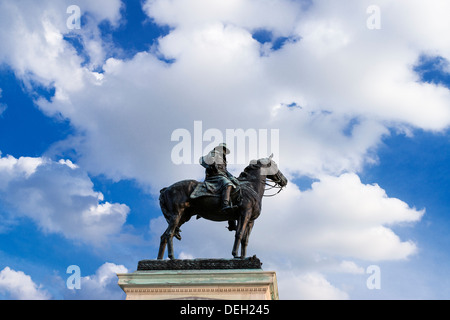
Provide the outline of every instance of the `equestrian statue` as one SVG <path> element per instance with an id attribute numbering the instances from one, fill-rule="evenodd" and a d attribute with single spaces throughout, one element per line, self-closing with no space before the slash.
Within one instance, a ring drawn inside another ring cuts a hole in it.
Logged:
<path id="1" fill-rule="evenodd" d="M 235 232 L 235 239 L 232 251 L 233 258 L 243 258 L 244 260 L 251 230 L 261 212 L 262 199 L 267 185 L 273 188 L 279 188 L 279 192 L 286 186 L 288 181 L 278 168 L 277 164 L 273 160 L 273 153 L 270 157 L 251 161 L 238 178 L 228 172 L 226 156 L 230 151 L 224 142 L 212 150 L 206 155 L 200 158 L 199 162 L 205 169 L 205 180 L 201 182 L 194 180 L 185 180 L 177 182 L 170 186 L 161 190 L 159 199 L 162 212 L 168 224 L 167 228 L 161 237 L 158 259 L 163 259 L 166 246 L 168 247 L 168 257 L 174 260 L 173 237 L 181 240 L 180 227 L 194 216 L 213 221 L 228 221 L 228 229 Z M 266 180 L 271 180 L 275 185 L 269 185 Z M 240 257 L 238 257 L 238 250 L 240 246 L 241 252 Z"/>

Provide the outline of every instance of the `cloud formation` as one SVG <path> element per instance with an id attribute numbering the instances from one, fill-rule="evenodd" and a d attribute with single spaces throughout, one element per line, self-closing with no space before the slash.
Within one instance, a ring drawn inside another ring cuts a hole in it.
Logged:
<path id="1" fill-rule="evenodd" d="M 0 157 L 0 202 L 10 209 L 10 218 L 26 217 L 32 219 L 44 232 L 59 233 L 69 239 L 75 239 L 95 244 L 100 244 L 115 235 L 119 234 L 129 212 L 129 208 L 123 204 L 104 202 L 102 194 L 93 190 L 93 184 L 88 175 L 69 160 L 63 160 L 56 162 L 46 158 L 40 158 L 22 157 L 18 159 L 11 156 Z"/>
<path id="2" fill-rule="evenodd" d="M 50 294 L 40 286 L 33 282 L 30 276 L 21 271 L 16 271 L 6 266 L 0 273 L 0 293 L 5 294 L 9 299 L 22 300 L 47 300 L 51 298 Z"/>
<path id="3" fill-rule="evenodd" d="M 329 256 L 351 257 L 358 260 L 375 261 L 405 259 L 416 252 L 417 248 L 413 242 L 409 241 L 403 242 L 389 227 L 401 224 L 419 222 L 425 211 L 411 208 L 404 202 L 398 199 L 388 197 L 383 189 L 376 185 L 363 185 L 356 174 L 344 174 L 338 177 L 326 176 L 319 182 L 312 183 L 312 189 L 302 192 L 294 186 L 288 189 L 277 197 L 264 199 L 264 209 L 267 213 L 258 229 L 252 234 L 256 238 L 255 243 L 260 249 L 271 248 L 281 256 L 285 255 L 302 257 L 302 254 L 323 254 Z M 284 247 L 279 243 L 288 243 L 297 244 L 297 250 L 292 251 L 290 246 Z"/>
<path id="4" fill-rule="evenodd" d="M 317 177 L 324 173 L 336 175 L 346 172 L 356 172 L 377 161 L 375 150 L 392 127 L 401 130 L 408 126 L 437 131 L 444 130 L 450 124 L 449 89 L 436 84 L 421 83 L 413 68 L 425 50 L 425 38 L 420 42 L 412 36 L 421 25 L 406 30 L 401 26 L 400 7 L 383 2 L 383 26 L 381 30 L 369 30 L 366 26 L 366 5 L 361 1 L 344 7 L 324 1 L 317 1 L 306 9 L 299 4 L 284 2 L 275 9 L 271 1 L 247 1 L 213 5 L 197 1 L 189 6 L 202 6 L 202 10 L 193 11 L 192 16 L 183 14 L 188 4 L 184 1 L 162 2 L 149 0 L 144 6 L 148 15 L 157 22 L 174 28 L 149 51 L 139 53 L 127 61 L 112 57 L 104 63 L 102 74 L 97 74 L 78 63 L 72 64 L 79 57 L 62 38 L 55 44 L 60 53 L 54 58 L 74 67 L 68 82 L 53 77 L 57 92 L 51 102 L 43 100 L 38 104 L 47 114 L 63 114 L 83 136 L 66 142 L 66 147 L 76 148 L 81 165 L 93 174 L 104 174 L 115 179 L 132 178 L 156 190 L 179 177 L 199 176 L 199 169 L 194 166 L 177 166 L 171 162 L 170 153 L 175 144 L 169 139 L 173 131 L 179 128 L 192 129 L 194 121 L 201 120 L 206 128 L 216 128 L 224 133 L 227 128 L 280 129 L 280 165 L 293 174 Z M 288 39 L 282 48 L 269 51 L 251 35 L 261 28 Z M 434 35 L 430 44 L 437 54 L 447 57 L 446 44 Z M 438 12 L 438 1 L 433 1 L 431 7 Z M 438 24 L 430 32 L 439 30 L 443 27 Z M 279 16 L 291 17 L 282 21 Z"/>
<path id="5" fill-rule="evenodd" d="M 117 286 L 117 273 L 128 273 L 128 270 L 125 266 L 112 263 L 106 262 L 96 270 L 95 274 L 82 277 L 79 290 L 70 290 L 65 293 L 65 298 L 71 300 L 77 299 L 86 300 L 97 300 L 101 297 L 102 300 L 120 300 L 124 298 L 124 292 Z"/>

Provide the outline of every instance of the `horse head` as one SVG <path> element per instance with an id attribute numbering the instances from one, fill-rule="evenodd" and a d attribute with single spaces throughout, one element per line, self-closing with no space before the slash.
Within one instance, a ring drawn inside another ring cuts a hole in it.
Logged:
<path id="1" fill-rule="evenodd" d="M 271 180 L 280 187 L 283 188 L 287 185 L 288 181 L 287 179 L 279 169 L 277 164 L 273 159 L 273 153 L 267 158 L 262 158 L 258 160 L 252 160 L 246 170 L 251 169 L 260 169 L 260 176 L 264 176 L 268 179 Z"/>

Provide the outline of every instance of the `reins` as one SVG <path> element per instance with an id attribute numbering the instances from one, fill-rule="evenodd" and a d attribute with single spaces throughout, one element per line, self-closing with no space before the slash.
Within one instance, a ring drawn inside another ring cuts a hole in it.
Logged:
<path id="1" fill-rule="evenodd" d="M 280 193 L 283 189 L 283 187 L 277 185 L 275 181 L 273 185 L 272 185 L 264 181 L 264 183 L 265 185 L 271 187 L 269 188 L 264 189 L 264 193 L 265 192 L 269 190 L 276 189 L 274 188 L 279 189 L 276 193 L 269 195 L 267 195 L 263 194 L 263 197 L 271 197 L 275 196 Z"/>

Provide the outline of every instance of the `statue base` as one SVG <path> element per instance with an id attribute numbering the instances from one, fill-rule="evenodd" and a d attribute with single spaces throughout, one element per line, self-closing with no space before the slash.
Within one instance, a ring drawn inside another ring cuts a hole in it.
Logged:
<path id="1" fill-rule="evenodd" d="M 262 271 L 259 259 L 254 257 L 245 259 L 204 259 L 182 260 L 144 260 L 140 261 L 136 272 L 125 274 L 118 274 L 119 285 L 126 294 L 126 300 L 160 300 L 173 299 L 190 300 L 213 299 L 236 300 L 278 300 L 278 291 L 276 273 L 272 271 Z"/>
<path id="2" fill-rule="evenodd" d="M 137 271 L 171 270 L 209 270 L 232 269 L 262 269 L 262 262 L 255 256 L 244 259 L 187 259 L 179 260 L 181 259 L 169 260 L 141 260 L 138 264 Z"/>

